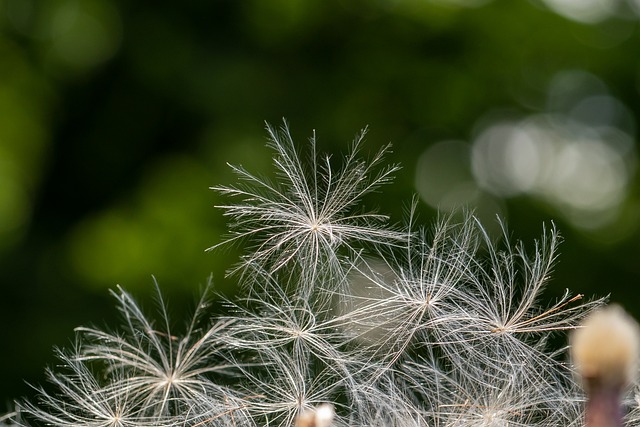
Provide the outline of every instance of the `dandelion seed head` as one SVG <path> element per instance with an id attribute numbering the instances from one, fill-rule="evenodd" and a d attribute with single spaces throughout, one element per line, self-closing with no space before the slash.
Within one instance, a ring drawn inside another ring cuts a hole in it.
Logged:
<path id="1" fill-rule="evenodd" d="M 627 314 L 620 306 L 611 305 L 594 313 L 586 319 L 580 328 L 573 332 L 571 342 L 571 350 L 573 361 L 578 371 L 587 381 L 594 380 L 612 386 L 623 387 L 635 380 L 640 350 L 640 330 L 636 321 Z"/>

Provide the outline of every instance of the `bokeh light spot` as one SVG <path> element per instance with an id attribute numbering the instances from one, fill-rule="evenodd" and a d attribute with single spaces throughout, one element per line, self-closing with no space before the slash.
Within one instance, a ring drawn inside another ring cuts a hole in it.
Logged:
<path id="1" fill-rule="evenodd" d="M 57 3 L 50 16 L 49 31 L 52 55 L 61 63 L 74 68 L 84 69 L 99 65 L 112 57 L 118 49 L 121 38 L 121 23 L 117 10 L 107 2 L 96 0 L 67 0 Z"/>
<path id="2" fill-rule="evenodd" d="M 435 144 L 424 151 L 418 160 L 416 168 L 415 183 L 416 188 L 421 197 L 432 207 L 448 211 L 473 203 L 478 196 L 478 189 L 469 170 L 469 144 L 462 141 L 444 141 Z"/>
<path id="3" fill-rule="evenodd" d="M 572 141 L 564 141 L 558 149 L 555 163 L 554 174 L 547 182 L 547 192 L 559 202 L 567 204 L 571 208 L 588 211 L 597 211 L 612 208 L 619 204 L 625 195 L 625 188 L 629 178 L 620 155 L 614 148 L 599 140 L 576 140 Z"/>
<path id="4" fill-rule="evenodd" d="M 615 11 L 618 4 L 617 0 L 544 0 L 544 3 L 552 10 L 560 15 L 573 20 L 585 23 L 597 23 L 604 20 L 612 15 Z"/>
<path id="5" fill-rule="evenodd" d="M 515 124 L 506 122 L 492 126 L 478 136 L 473 146 L 472 155 L 472 169 L 478 183 L 482 188 L 494 194 L 504 197 L 513 196 L 523 192 L 532 191 L 544 170 L 544 164 L 549 153 L 550 148 L 544 140 L 537 139 L 535 134 L 529 132 Z"/>
<path id="6" fill-rule="evenodd" d="M 629 149 L 631 139 L 623 132 L 607 132 L 603 134 L 565 116 L 553 115 L 535 115 L 517 122 L 496 123 L 481 133 L 474 142 L 472 152 L 472 170 L 481 188 L 502 197 L 508 197 L 522 193 L 538 198 L 554 206 L 579 227 L 592 228 L 603 226 L 607 222 L 615 219 L 615 213 L 625 198 L 629 181 L 635 168 L 635 152 Z"/>

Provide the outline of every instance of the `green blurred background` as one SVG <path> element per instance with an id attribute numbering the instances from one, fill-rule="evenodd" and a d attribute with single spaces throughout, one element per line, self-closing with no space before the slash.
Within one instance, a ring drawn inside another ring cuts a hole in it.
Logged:
<path id="1" fill-rule="evenodd" d="M 120 284 L 153 308 L 153 274 L 166 295 L 177 322 L 211 272 L 220 293 L 232 294 L 235 286 L 222 275 L 236 257 L 233 247 L 205 254 L 204 249 L 220 241 L 225 229 L 224 218 L 212 207 L 222 201 L 208 186 L 234 182 L 226 162 L 241 164 L 253 171 L 269 174 L 271 162 L 265 143 L 264 120 L 277 124 L 285 116 L 300 144 L 316 129 L 320 150 L 343 154 L 358 129 L 370 125 L 365 153 L 392 141 L 394 150 L 387 160 L 404 165 L 394 184 L 372 203 L 399 223 L 412 194 L 419 194 L 421 219 L 429 224 L 440 211 L 472 206 L 491 231 L 497 232 L 496 213 L 507 220 L 512 236 L 530 242 L 540 235 L 543 223 L 555 222 L 566 240 L 547 297 L 553 298 L 569 287 L 574 293 L 608 295 L 640 317 L 636 288 L 640 274 L 640 195 L 637 168 L 640 73 L 640 0 L 223 0 L 172 2 L 147 2 L 124 0 L 0 0 L 0 353 L 1 404 L 32 392 L 24 381 L 41 382 L 45 365 L 54 363 L 51 347 L 72 344 L 74 326 L 119 324 L 108 290 Z"/>

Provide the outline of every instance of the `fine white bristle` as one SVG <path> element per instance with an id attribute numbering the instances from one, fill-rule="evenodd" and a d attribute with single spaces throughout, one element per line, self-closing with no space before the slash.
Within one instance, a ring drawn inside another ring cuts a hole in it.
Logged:
<path id="1" fill-rule="evenodd" d="M 571 348 L 572 358 L 578 372 L 583 378 L 587 387 L 594 381 L 599 384 L 621 388 L 634 381 L 636 372 L 638 356 L 640 352 L 640 330 L 636 321 L 617 305 L 611 305 L 594 313 L 583 322 L 582 327 L 576 330 L 571 337 Z"/>

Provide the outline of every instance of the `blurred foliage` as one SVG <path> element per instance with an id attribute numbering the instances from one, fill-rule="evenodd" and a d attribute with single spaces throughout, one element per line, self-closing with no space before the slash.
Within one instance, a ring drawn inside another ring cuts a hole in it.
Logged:
<path id="1" fill-rule="evenodd" d="M 370 125 L 366 149 L 372 151 L 390 140 L 395 146 L 389 161 L 404 164 L 393 187 L 372 203 L 399 222 L 413 193 L 421 194 L 421 220 L 431 221 L 439 208 L 473 207 L 485 222 L 492 223 L 496 214 L 506 218 L 515 237 L 530 241 L 539 235 L 542 222 L 556 221 L 566 240 L 549 295 L 558 295 L 565 286 L 584 294 L 611 295 L 638 316 L 640 306 L 633 306 L 640 269 L 640 194 L 638 190 L 636 129 L 639 115 L 638 5 L 631 0 L 466 1 L 462 0 L 219 0 L 145 4 L 121 0 L 0 0 L 0 254 L 2 361 L 0 368 L 5 400 L 31 392 L 21 379 L 36 382 L 50 358 L 52 345 L 67 345 L 76 325 L 114 321 L 107 289 L 118 283 L 137 294 L 150 294 L 154 274 L 177 314 L 211 273 L 221 294 L 234 292 L 233 280 L 222 278 L 236 256 L 234 248 L 204 254 L 204 249 L 220 241 L 226 222 L 213 206 L 223 201 L 207 187 L 233 182 L 226 161 L 267 175 L 271 161 L 265 143 L 264 121 L 290 120 L 294 137 L 303 143 L 316 128 L 320 150 L 342 154 L 358 129 Z M 597 199 L 603 206 L 578 203 L 613 188 L 617 197 Z"/>

